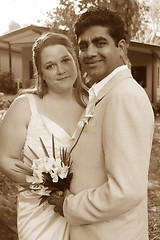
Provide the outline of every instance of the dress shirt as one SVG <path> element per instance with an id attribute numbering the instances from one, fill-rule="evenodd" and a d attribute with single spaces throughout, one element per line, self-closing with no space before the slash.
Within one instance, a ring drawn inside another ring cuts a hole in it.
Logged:
<path id="1" fill-rule="evenodd" d="M 128 66 L 127 65 L 123 65 L 119 67 L 118 67 L 114 70 L 106 77 L 102 80 L 96 84 L 93 85 L 89 90 L 89 102 L 91 97 L 92 100 L 92 96 L 97 96 L 99 92 L 107 82 L 111 80 L 113 76 L 117 74 L 119 72 L 125 69 L 128 69 Z"/>
<path id="2" fill-rule="evenodd" d="M 87 105 L 86 112 L 85 116 L 88 117 L 93 117 L 94 112 L 95 108 L 95 104 L 97 100 L 97 96 L 99 92 L 104 86 L 106 83 L 112 79 L 114 75 L 115 75 L 119 72 L 125 69 L 128 69 L 128 66 L 127 65 L 123 65 L 119 67 L 118 67 L 113 71 L 106 77 L 102 80 L 96 84 L 96 82 L 89 90 L 89 100 Z"/>

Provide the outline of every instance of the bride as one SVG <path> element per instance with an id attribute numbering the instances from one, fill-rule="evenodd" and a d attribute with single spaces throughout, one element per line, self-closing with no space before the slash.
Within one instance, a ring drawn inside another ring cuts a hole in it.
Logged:
<path id="1" fill-rule="evenodd" d="M 70 149 L 75 139 L 76 133 L 81 125 L 77 123 L 82 120 L 85 106 L 85 99 L 87 99 L 87 92 L 81 81 L 81 77 L 77 59 L 73 51 L 71 43 L 66 36 L 59 34 L 49 32 L 37 39 L 33 47 L 33 64 L 35 71 L 36 80 L 37 80 L 35 88 L 22 94 L 12 103 L 3 120 L 0 129 L 0 168 L 3 173 L 20 185 L 26 182 L 26 174 L 15 172 L 17 163 L 21 165 L 21 159 L 25 164 L 30 164 L 27 157 L 33 159 L 34 157 L 32 152 L 28 146 L 30 146 L 39 157 L 43 157 L 44 153 L 40 141 L 40 136 L 43 141 L 49 154 L 52 155 L 52 145 L 51 138 L 53 133 L 55 140 L 55 156 L 59 157 L 61 146 Z M 18 195 L 17 215 L 18 235 L 20 240 L 54 240 L 69 240 L 69 227 L 64 218 L 54 212 L 53 207 L 47 203 L 39 205 L 40 202 L 39 197 L 34 191 L 21 191 Z"/>

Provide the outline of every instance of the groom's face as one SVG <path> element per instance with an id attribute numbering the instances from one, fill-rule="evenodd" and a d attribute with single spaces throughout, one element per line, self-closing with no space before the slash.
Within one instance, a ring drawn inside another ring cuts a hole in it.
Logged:
<path id="1" fill-rule="evenodd" d="M 91 26 L 80 35 L 78 40 L 79 50 L 79 56 L 81 65 L 83 70 L 88 73 L 88 75 L 92 78 L 94 82 L 98 82 L 100 81 L 107 76 L 116 68 L 121 65 L 122 65 L 121 57 L 120 57 L 122 50 L 120 46 L 116 46 L 114 40 L 110 35 L 108 30 L 106 27 L 98 26 Z"/>

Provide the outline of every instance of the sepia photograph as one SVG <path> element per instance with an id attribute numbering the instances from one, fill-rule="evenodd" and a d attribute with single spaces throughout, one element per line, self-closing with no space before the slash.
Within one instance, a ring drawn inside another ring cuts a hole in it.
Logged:
<path id="1" fill-rule="evenodd" d="M 160 240 L 160 23 L 160 0 L 19 0 L 0 0 L 0 7 L 0 240 Z"/>

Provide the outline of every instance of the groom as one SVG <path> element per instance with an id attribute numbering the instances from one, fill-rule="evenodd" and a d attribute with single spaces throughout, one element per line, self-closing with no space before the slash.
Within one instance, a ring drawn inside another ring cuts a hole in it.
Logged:
<path id="1" fill-rule="evenodd" d="M 125 63 L 127 51 L 126 44 L 126 39 L 123 22 L 117 13 L 105 8 L 96 7 L 88 10 L 80 16 L 75 25 L 75 30 L 79 47 L 79 56 L 83 71 L 86 71 L 93 85 L 89 92 L 90 95 L 89 104 L 95 101 L 95 107 L 93 104 L 91 111 L 86 110 L 86 116 L 90 116 L 90 120 L 85 126 L 83 131 L 76 145 L 71 154 L 73 177 L 70 189 L 71 193 L 64 199 L 63 206 L 63 215 L 70 224 L 70 236 L 71 240 L 148 240 L 147 199 L 147 190 L 148 172 L 152 142 L 154 123 L 154 116 L 150 102 L 143 88 L 134 80 L 128 67 Z M 55 211 L 62 212 L 60 201 L 55 200 L 56 206 Z"/>

